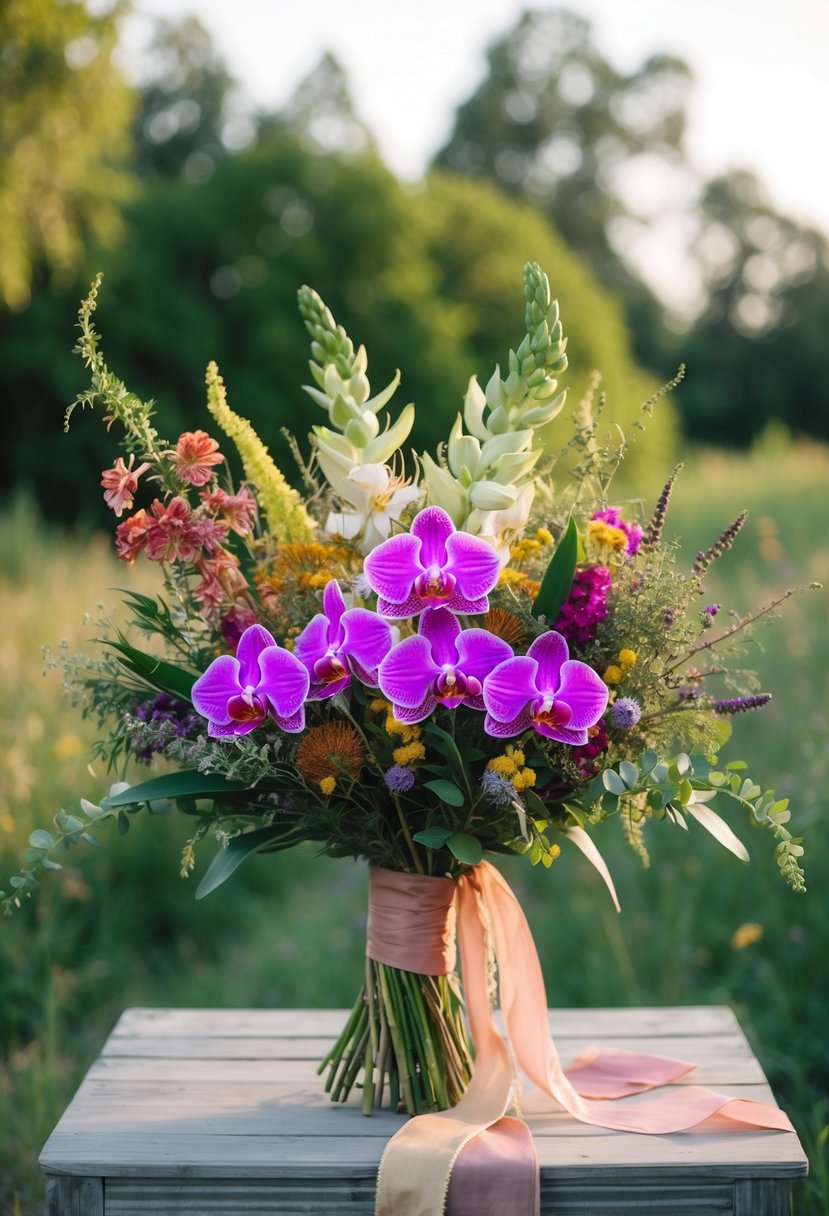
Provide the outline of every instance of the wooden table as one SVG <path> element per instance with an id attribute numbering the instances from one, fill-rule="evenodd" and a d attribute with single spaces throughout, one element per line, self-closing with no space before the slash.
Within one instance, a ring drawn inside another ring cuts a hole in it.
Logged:
<path id="1" fill-rule="evenodd" d="M 343 1011 L 127 1009 L 44 1148 L 39 1162 L 47 1183 L 46 1216 L 242 1216 L 247 1213 L 372 1216 L 376 1170 L 386 1141 L 401 1123 L 401 1116 L 385 1111 L 365 1119 L 355 1098 L 345 1107 L 331 1104 L 314 1069 L 345 1021 Z M 536 1139 L 541 1165 L 542 1213 L 602 1216 L 624 1213 L 695 1216 L 729 1212 L 742 1216 L 783 1216 L 791 1211 L 791 1181 L 807 1172 L 807 1160 L 795 1134 L 745 1131 L 693 1132 L 661 1136 L 623 1134 L 577 1123 L 563 1112 L 540 1112 L 540 1094 L 527 1089 L 522 1106 Z M 564 1061 L 591 1043 L 646 1049 L 699 1062 L 692 1079 L 735 1096 L 775 1101 L 732 1011 L 719 1007 L 564 1010 L 551 1013 L 551 1024 Z"/>

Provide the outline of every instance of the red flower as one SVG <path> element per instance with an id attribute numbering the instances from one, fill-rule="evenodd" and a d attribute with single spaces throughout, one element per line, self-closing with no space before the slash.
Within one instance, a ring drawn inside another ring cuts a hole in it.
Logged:
<path id="1" fill-rule="evenodd" d="M 187 502 L 182 497 L 174 497 L 166 506 L 156 498 L 151 508 L 154 518 L 150 517 L 146 543 L 147 556 L 153 561 L 179 561 L 193 562 L 203 548 L 203 534 L 199 522 L 195 519 Z"/>
<path id="2" fill-rule="evenodd" d="M 146 511 L 141 509 L 118 526 L 116 530 L 116 541 L 117 553 L 119 558 L 133 564 L 138 554 L 146 546 L 149 527 L 151 520 Z"/>
<path id="3" fill-rule="evenodd" d="M 175 449 L 171 454 L 173 463 L 179 475 L 183 480 L 196 487 L 205 485 L 212 477 L 212 467 L 224 461 L 224 457 L 218 451 L 218 443 L 202 430 L 186 432 L 180 436 Z"/>
<path id="4" fill-rule="evenodd" d="M 123 458 L 118 457 L 113 467 L 102 472 L 101 486 L 106 490 L 103 496 L 106 503 L 120 519 L 124 509 L 131 508 L 138 483 L 138 478 L 152 466 L 145 461 L 137 469 L 133 469 L 135 454 L 130 454 L 129 465 L 125 465 Z"/>
<path id="5" fill-rule="evenodd" d="M 236 495 L 231 495 L 220 488 L 210 491 L 202 491 L 201 497 L 209 511 L 216 513 L 221 512 L 229 527 L 240 536 L 245 536 L 252 532 L 257 510 L 256 500 L 247 487 L 242 486 Z"/>

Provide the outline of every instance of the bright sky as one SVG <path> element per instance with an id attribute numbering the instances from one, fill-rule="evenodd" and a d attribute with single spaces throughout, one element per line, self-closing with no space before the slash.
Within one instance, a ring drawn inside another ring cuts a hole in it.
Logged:
<path id="1" fill-rule="evenodd" d="M 708 175 L 732 165 L 757 167 L 778 207 L 829 232 L 829 0 L 604 0 L 573 0 L 568 6 L 592 21 L 597 42 L 607 58 L 629 70 L 653 52 L 674 52 L 689 61 L 697 79 L 688 140 L 693 162 Z M 220 0 L 136 0 L 140 13 L 175 17 L 195 12 L 211 31 L 230 68 L 255 104 L 277 108 L 327 49 L 346 67 L 359 112 L 373 131 L 388 165 L 402 177 L 416 178 L 448 134 L 456 104 L 465 99 L 484 75 L 486 46 L 513 25 L 528 4 L 518 0 Z"/>

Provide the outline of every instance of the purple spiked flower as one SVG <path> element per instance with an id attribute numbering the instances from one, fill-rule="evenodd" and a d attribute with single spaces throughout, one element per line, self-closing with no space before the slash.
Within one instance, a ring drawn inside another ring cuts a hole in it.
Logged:
<path id="1" fill-rule="evenodd" d="M 496 584 L 500 569 L 499 557 L 488 543 L 467 533 L 456 531 L 449 514 L 433 505 L 419 512 L 412 523 L 410 532 L 393 536 L 378 546 L 365 557 L 364 569 L 367 580 L 378 596 L 377 612 L 392 619 L 417 616 L 427 608 L 443 607 L 450 612 L 477 615 L 489 610 L 487 595 Z"/>
<path id="2" fill-rule="evenodd" d="M 327 583 L 323 593 L 323 613 L 315 615 L 296 640 L 293 652 L 309 672 L 311 683 L 309 699 L 316 700 L 328 698 L 343 690 L 349 683 L 353 673 L 365 684 L 376 687 L 378 666 L 392 646 L 391 629 L 387 622 L 375 613 L 362 608 L 346 609 L 345 601 L 336 579 Z"/>
<path id="3" fill-rule="evenodd" d="M 215 659 L 194 685 L 191 693 L 194 709 L 209 721 L 208 734 L 213 737 L 247 734 L 272 715 L 283 732 L 299 733 L 305 726 L 304 703 L 310 684 L 308 670 L 292 653 L 277 645 L 270 633 L 259 624 L 247 628 L 239 641 L 236 656 L 222 655 Z"/>
<path id="4" fill-rule="evenodd" d="M 599 721 L 607 705 L 608 689 L 596 672 L 585 663 L 570 659 L 567 643 L 562 634 L 549 630 L 533 642 L 526 655 L 508 659 L 493 670 L 484 681 L 483 698 L 487 712 L 484 729 L 492 736 L 511 737 L 531 727 L 544 737 L 575 746 L 584 746 L 588 740 L 588 729 Z"/>
<path id="5" fill-rule="evenodd" d="M 425 719 L 439 703 L 451 709 L 463 703 L 473 708 L 483 710 L 482 688 L 485 677 L 497 666 L 513 656 L 508 642 L 482 629 L 462 629 L 456 617 L 446 607 L 426 610 L 420 618 L 419 632 L 396 645 L 383 660 L 378 671 L 378 682 L 385 697 L 392 701 L 395 719 L 402 722 L 414 723 Z"/>

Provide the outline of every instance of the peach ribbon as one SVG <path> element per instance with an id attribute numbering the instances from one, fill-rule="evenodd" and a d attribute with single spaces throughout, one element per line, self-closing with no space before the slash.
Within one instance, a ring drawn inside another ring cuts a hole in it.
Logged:
<path id="1" fill-rule="evenodd" d="M 508 1040 L 518 1066 L 542 1091 L 580 1121 L 616 1130 L 660 1135 L 690 1129 L 716 1114 L 742 1126 L 793 1131 L 785 1112 L 753 1101 L 731 1098 L 699 1086 L 686 1085 L 633 1106 L 618 1106 L 615 1100 L 674 1082 L 694 1067 L 692 1063 L 649 1054 L 589 1048 L 565 1073 L 550 1034 L 543 976 L 531 932 L 518 900 L 497 870 L 484 861 L 454 883 L 462 973 L 470 1031 L 476 1050 L 475 1073 L 461 1101 L 453 1109 L 414 1117 L 401 1127 L 385 1148 L 378 1177 L 376 1216 L 437 1216 L 445 1211 L 449 1195 L 451 1216 L 479 1216 L 488 1211 L 509 1211 L 516 1216 L 535 1216 L 538 1211 L 538 1167 L 529 1127 L 519 1119 L 505 1117 L 512 1100 L 515 1075 L 509 1049 L 492 1022 L 489 985 L 490 959 L 493 950 L 498 969 L 500 1003 Z M 372 887 L 379 877 L 385 903 L 394 905 L 393 889 L 400 883 L 410 904 L 418 888 L 436 893 L 448 880 L 372 871 Z M 412 971 L 407 951 L 414 934 L 402 935 L 400 915 L 393 913 L 399 953 L 386 942 L 380 961 Z M 508 1206 L 498 1208 L 493 1189 L 504 1179 L 503 1156 L 518 1162 L 522 1185 L 508 1181 Z M 439 947 L 439 972 L 446 973 L 446 955 Z M 373 941 L 383 937 L 375 915 Z M 461 1156 L 465 1145 L 478 1142 Z"/>

